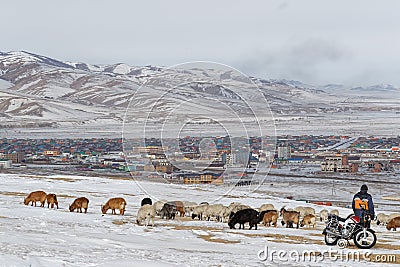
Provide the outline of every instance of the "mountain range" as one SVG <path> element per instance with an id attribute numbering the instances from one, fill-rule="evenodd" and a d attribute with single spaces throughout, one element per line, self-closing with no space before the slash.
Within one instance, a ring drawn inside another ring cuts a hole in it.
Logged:
<path id="1" fill-rule="evenodd" d="M 27 52 L 0 52 L 0 108 L 1 132 L 4 137 L 30 137 L 63 136 L 67 135 L 71 137 L 112 136 L 123 128 L 123 123 L 142 123 L 150 111 L 152 118 L 168 118 L 175 126 L 186 122 L 188 113 L 191 120 L 197 119 L 224 120 L 232 112 L 245 123 L 250 123 L 261 112 L 257 119 L 271 121 L 278 134 L 302 134 L 397 135 L 399 131 L 400 97 L 400 89 L 394 86 L 385 84 L 372 86 L 347 88 L 342 85 L 333 84 L 322 86 L 308 85 L 297 81 L 255 78 L 246 76 L 228 67 L 202 63 L 170 68 L 155 66 L 132 66 L 122 63 L 107 65 L 100 65 L 66 62 Z"/>

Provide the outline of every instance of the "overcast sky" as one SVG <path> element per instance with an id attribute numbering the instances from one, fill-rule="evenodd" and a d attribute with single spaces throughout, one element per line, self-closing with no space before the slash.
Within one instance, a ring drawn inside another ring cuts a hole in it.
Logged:
<path id="1" fill-rule="evenodd" d="M 24 1 L 2 1 L 0 8 L 1 24 L 0 51 L 24 50 L 68 61 L 77 61 L 97 64 L 126 63 L 130 65 L 159 65 L 168 66 L 194 60 L 214 61 L 230 65 L 249 75 L 265 78 L 281 78 L 298 80 L 313 84 L 339 83 L 349 85 L 367 85 L 381 83 L 390 83 L 400 87 L 400 1 L 394 0 L 327 1 L 315 0 L 303 0 L 281 1 L 276 0 L 246 1 L 221 0 L 215 1 L 149 1 L 102 1 L 98 0 L 72 1 L 37 1 L 28 0 Z"/>

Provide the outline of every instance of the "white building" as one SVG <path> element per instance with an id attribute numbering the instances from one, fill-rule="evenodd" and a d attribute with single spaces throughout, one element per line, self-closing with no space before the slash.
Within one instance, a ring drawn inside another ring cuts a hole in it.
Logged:
<path id="1" fill-rule="evenodd" d="M 290 158 L 290 147 L 289 147 L 286 145 L 280 145 L 278 148 L 278 158 L 281 159 L 286 159 Z"/>
<path id="2" fill-rule="evenodd" d="M 0 169 L 4 169 L 11 168 L 12 166 L 12 160 L 0 159 Z"/>

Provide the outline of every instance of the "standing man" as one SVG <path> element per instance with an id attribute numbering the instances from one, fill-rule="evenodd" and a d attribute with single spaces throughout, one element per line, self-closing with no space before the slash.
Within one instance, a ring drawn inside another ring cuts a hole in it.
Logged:
<path id="1" fill-rule="evenodd" d="M 372 197 L 368 192 L 367 194 L 368 189 L 367 185 L 363 184 L 361 187 L 360 191 L 354 195 L 352 204 L 352 208 L 354 212 L 355 215 L 361 217 L 359 218 L 363 218 L 363 213 L 366 212 L 370 214 L 372 219 L 373 218 L 375 217 L 374 207 L 372 199 Z"/>

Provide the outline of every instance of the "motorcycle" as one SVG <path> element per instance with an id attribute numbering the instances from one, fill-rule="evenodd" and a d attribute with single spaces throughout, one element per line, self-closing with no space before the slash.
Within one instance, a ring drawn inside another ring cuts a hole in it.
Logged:
<path id="1" fill-rule="evenodd" d="M 325 243 L 330 246 L 337 245 L 343 248 L 349 244 L 349 240 L 353 239 L 354 242 L 357 247 L 363 249 L 370 249 L 376 244 L 377 238 L 374 231 L 369 227 L 372 219 L 370 214 L 365 212 L 361 218 L 351 213 L 347 218 L 342 218 L 336 215 L 330 214 L 328 215 L 328 219 L 326 227 L 323 231 L 325 238 Z"/>

